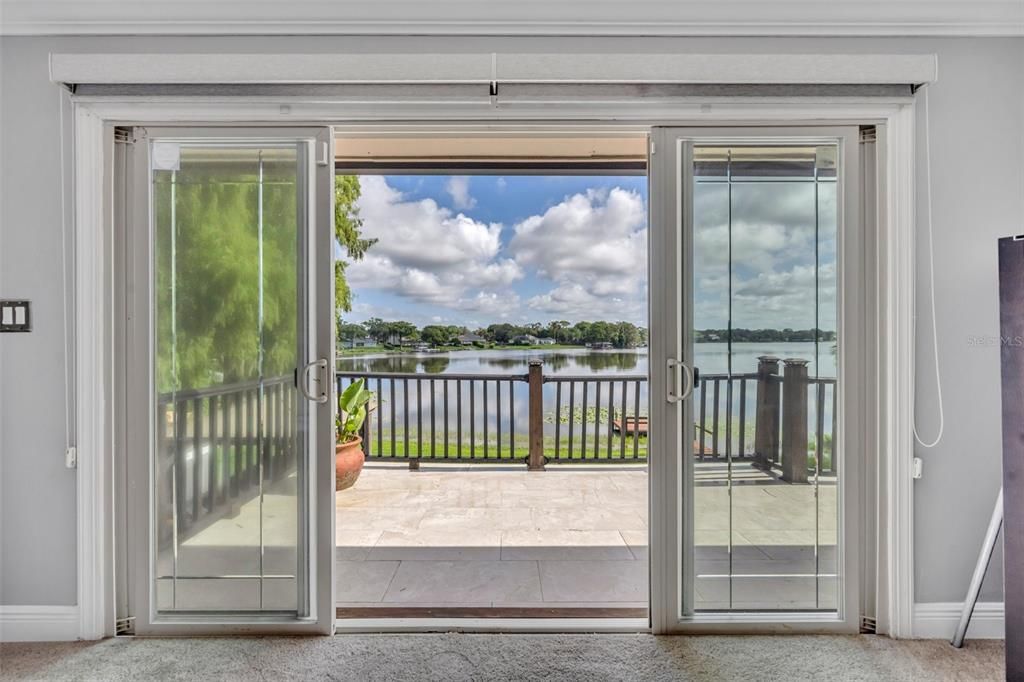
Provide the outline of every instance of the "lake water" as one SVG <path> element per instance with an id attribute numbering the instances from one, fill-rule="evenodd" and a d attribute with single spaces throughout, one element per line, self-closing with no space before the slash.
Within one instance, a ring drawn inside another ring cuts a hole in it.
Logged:
<path id="1" fill-rule="evenodd" d="M 338 362 L 339 371 L 444 374 L 520 374 L 526 372 L 530 361 L 542 360 L 544 373 L 550 375 L 646 375 L 648 371 L 648 349 L 618 350 L 593 350 L 581 349 L 524 349 L 488 350 L 476 349 L 439 353 L 383 353 L 341 357 Z M 808 370 L 813 377 L 820 369 L 820 377 L 836 377 L 836 359 L 832 343 L 818 344 L 817 353 L 813 343 L 753 343 L 733 343 L 731 356 L 733 373 L 756 372 L 758 356 L 771 355 L 781 358 L 801 358 L 811 361 Z M 728 344 L 723 343 L 696 343 L 695 348 L 695 364 L 704 374 L 724 374 L 728 372 L 730 356 Z"/>
<path id="2" fill-rule="evenodd" d="M 491 350 L 471 349 L 441 353 L 376 353 L 338 358 L 339 372 L 407 373 L 423 375 L 421 380 L 372 379 L 368 386 L 375 395 L 375 409 L 369 420 L 371 453 L 405 454 L 405 435 L 409 433 L 410 452 L 426 452 L 432 439 L 439 457 L 446 438 L 453 453 L 475 443 L 478 452 L 486 440 L 490 457 L 494 456 L 499 426 L 504 454 L 525 452 L 529 396 L 525 381 L 444 381 L 445 375 L 478 375 L 498 378 L 504 375 L 525 375 L 532 360 L 542 360 L 544 375 L 581 377 L 598 376 L 647 377 L 648 349 L 620 350 L 556 349 Z M 601 404 L 595 405 L 599 385 L 592 381 L 573 381 L 574 404 L 569 404 L 569 383 L 546 382 L 543 387 L 545 451 L 555 447 L 556 423 L 560 425 L 562 457 L 568 450 L 566 435 L 570 422 L 577 435 L 571 451 L 578 454 L 585 448 L 619 451 L 620 440 L 611 434 L 609 420 L 621 416 L 623 403 L 626 415 L 648 414 L 647 382 L 630 380 L 602 384 Z M 731 355 L 725 343 L 698 343 L 695 348 L 696 364 L 704 375 L 728 373 L 731 360 L 733 374 L 755 372 L 759 355 L 808 359 L 810 376 L 835 377 L 835 357 L 832 344 L 820 344 L 816 351 L 814 343 L 735 343 Z M 626 452 L 628 456 L 635 444 L 640 458 L 646 454 L 646 438 L 634 444 L 629 437 Z M 753 386 L 748 384 L 746 414 L 755 415 Z M 748 421 L 745 430 L 749 432 L 744 450 L 751 449 L 753 422 Z M 721 415 L 725 415 L 727 398 L 724 389 L 720 396 Z M 739 394 L 733 396 L 733 420 L 738 410 Z M 583 409 L 584 383 L 590 399 Z"/>

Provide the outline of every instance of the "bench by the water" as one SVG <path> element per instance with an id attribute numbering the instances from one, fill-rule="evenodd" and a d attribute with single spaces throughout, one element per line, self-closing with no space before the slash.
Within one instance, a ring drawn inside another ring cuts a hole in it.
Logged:
<path id="1" fill-rule="evenodd" d="M 612 421 L 614 431 L 621 435 L 633 436 L 635 432 L 637 435 L 646 437 L 648 433 L 648 417 L 645 416 L 633 417 L 628 416 L 623 419 L 617 418 Z"/>

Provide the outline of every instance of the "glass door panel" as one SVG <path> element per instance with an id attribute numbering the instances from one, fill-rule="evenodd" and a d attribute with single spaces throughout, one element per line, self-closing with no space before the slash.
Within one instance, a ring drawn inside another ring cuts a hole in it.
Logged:
<path id="1" fill-rule="evenodd" d="M 305 355 L 299 344 L 298 249 L 301 217 L 298 212 L 299 145 L 246 147 L 165 143 L 177 147 L 178 163 L 152 169 L 156 274 L 155 325 L 157 421 L 156 479 L 157 503 L 157 611 L 296 609 L 299 572 L 297 465 L 306 436 L 304 405 L 299 405 L 292 375 Z"/>
<path id="2" fill-rule="evenodd" d="M 836 301 L 837 233 L 836 172 L 837 144 L 697 144 L 693 145 L 693 271 L 692 362 L 701 371 L 693 393 L 695 442 L 693 467 L 694 609 L 700 611 L 836 610 L 837 471 L 834 467 L 837 327 Z"/>
<path id="3" fill-rule="evenodd" d="M 860 424 L 862 409 L 856 384 L 845 379 L 864 368 L 861 337 L 863 249 L 859 230 L 857 128 L 808 126 L 799 128 L 655 128 L 652 133 L 651 184 L 651 366 L 666 368 L 651 375 L 652 396 L 650 438 L 652 477 L 652 623 L 656 632 L 726 630 L 731 624 L 764 630 L 855 632 L 858 626 L 858 454 L 843 452 L 842 443 L 858 443 L 855 430 L 845 432 L 845 424 Z"/>
<path id="4" fill-rule="evenodd" d="M 311 248 L 316 239 L 330 244 L 330 198 L 321 196 L 330 183 L 329 167 L 320 173 L 312 158 L 319 137 L 329 140 L 329 131 L 310 131 L 306 134 L 232 135 L 228 132 L 174 131 L 144 131 L 136 173 L 150 233 L 137 241 L 136 265 L 151 284 L 135 297 L 140 337 L 148 334 L 150 353 L 143 353 L 130 383 L 145 390 L 146 399 L 129 408 L 129 429 L 150 429 L 148 466 L 135 468 L 137 480 L 148 479 L 150 493 L 137 508 L 152 519 L 145 542 L 152 556 L 146 568 L 136 572 L 141 596 L 135 603 L 151 606 L 141 621 L 143 631 L 158 632 L 161 620 L 188 618 L 201 622 L 277 617 L 278 628 L 290 621 L 325 630 L 333 614 L 317 613 L 317 540 L 330 545 L 330 513 L 317 516 L 317 490 L 316 472 L 328 462 L 332 420 L 329 401 L 315 402 L 298 389 L 307 365 L 330 346 L 330 306 L 330 250 Z M 309 378 L 329 387 L 329 376 Z M 128 454 L 138 464 L 142 453 Z"/>

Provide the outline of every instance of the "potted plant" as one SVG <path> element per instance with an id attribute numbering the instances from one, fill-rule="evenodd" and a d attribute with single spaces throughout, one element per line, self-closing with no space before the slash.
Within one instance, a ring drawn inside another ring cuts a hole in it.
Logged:
<path id="1" fill-rule="evenodd" d="M 350 384 L 338 397 L 338 410 L 336 416 L 336 491 L 347 489 L 355 483 L 361 472 L 365 459 L 361 446 L 362 440 L 359 434 L 367 414 L 367 404 L 371 397 L 371 392 L 365 388 L 365 380 L 359 379 Z"/>

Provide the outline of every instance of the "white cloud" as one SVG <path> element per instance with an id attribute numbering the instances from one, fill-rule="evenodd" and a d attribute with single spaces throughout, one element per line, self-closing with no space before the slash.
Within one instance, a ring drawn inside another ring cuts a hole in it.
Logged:
<path id="1" fill-rule="evenodd" d="M 455 209 L 466 210 L 476 207 L 476 199 L 471 196 L 469 192 L 469 178 L 466 176 L 451 176 L 445 186 L 445 191 L 451 196 Z"/>
<path id="2" fill-rule="evenodd" d="M 825 263 L 819 268 L 817 292 L 815 286 L 815 270 L 813 264 L 796 265 L 787 270 L 766 270 L 745 278 L 734 275 L 732 290 L 732 313 L 733 326 L 739 328 L 781 328 L 806 329 L 815 326 L 815 303 L 818 305 L 818 324 L 823 329 L 836 329 L 836 271 L 833 263 Z M 708 328 L 724 328 L 727 324 L 729 309 L 728 277 L 708 277 L 697 280 L 696 293 L 695 327 L 699 329 Z"/>
<path id="3" fill-rule="evenodd" d="M 646 292 L 628 296 L 606 295 L 598 295 L 579 284 L 567 283 L 557 286 L 546 293 L 534 296 L 527 300 L 526 305 L 536 314 L 528 315 L 529 319 L 562 318 L 572 321 L 589 320 L 630 321 L 639 324 L 645 323 L 647 310 Z"/>
<path id="4" fill-rule="evenodd" d="M 729 312 L 729 281 L 732 276 L 732 313 L 734 326 L 748 328 L 808 328 L 814 325 L 815 293 L 814 269 L 816 232 L 819 239 L 817 253 L 821 263 L 818 302 L 822 329 L 835 329 L 835 189 L 825 184 L 819 190 L 818 230 L 815 225 L 814 186 L 804 183 L 751 183 L 733 186 L 731 213 L 728 187 L 722 184 L 699 184 L 695 193 L 694 269 L 696 288 L 695 327 L 700 328 L 721 328 L 726 326 Z"/>
<path id="5" fill-rule="evenodd" d="M 498 317 L 504 319 L 517 313 L 520 305 L 520 297 L 514 292 L 509 291 L 499 292 L 490 292 L 480 291 L 474 296 L 462 299 L 458 303 L 458 307 L 464 311 L 486 314 L 489 318 Z"/>
<path id="6" fill-rule="evenodd" d="M 580 319 L 633 319 L 646 317 L 647 242 L 646 213 L 640 194 L 616 187 L 610 190 L 591 189 L 569 197 L 540 215 L 531 216 L 515 226 L 509 249 L 520 266 L 534 269 L 538 275 L 552 281 L 556 285 L 549 292 L 532 297 L 527 304 L 536 311 Z"/>
<path id="7" fill-rule="evenodd" d="M 362 192 L 358 204 L 363 237 L 379 239 L 361 261 L 351 262 L 345 273 L 354 288 L 369 288 L 396 293 L 416 301 L 456 307 L 469 290 L 479 291 L 505 287 L 523 276 L 522 270 L 512 259 L 500 257 L 502 225 L 496 223 L 486 224 L 440 206 L 431 199 L 408 201 L 381 176 L 362 176 L 361 181 Z"/>

